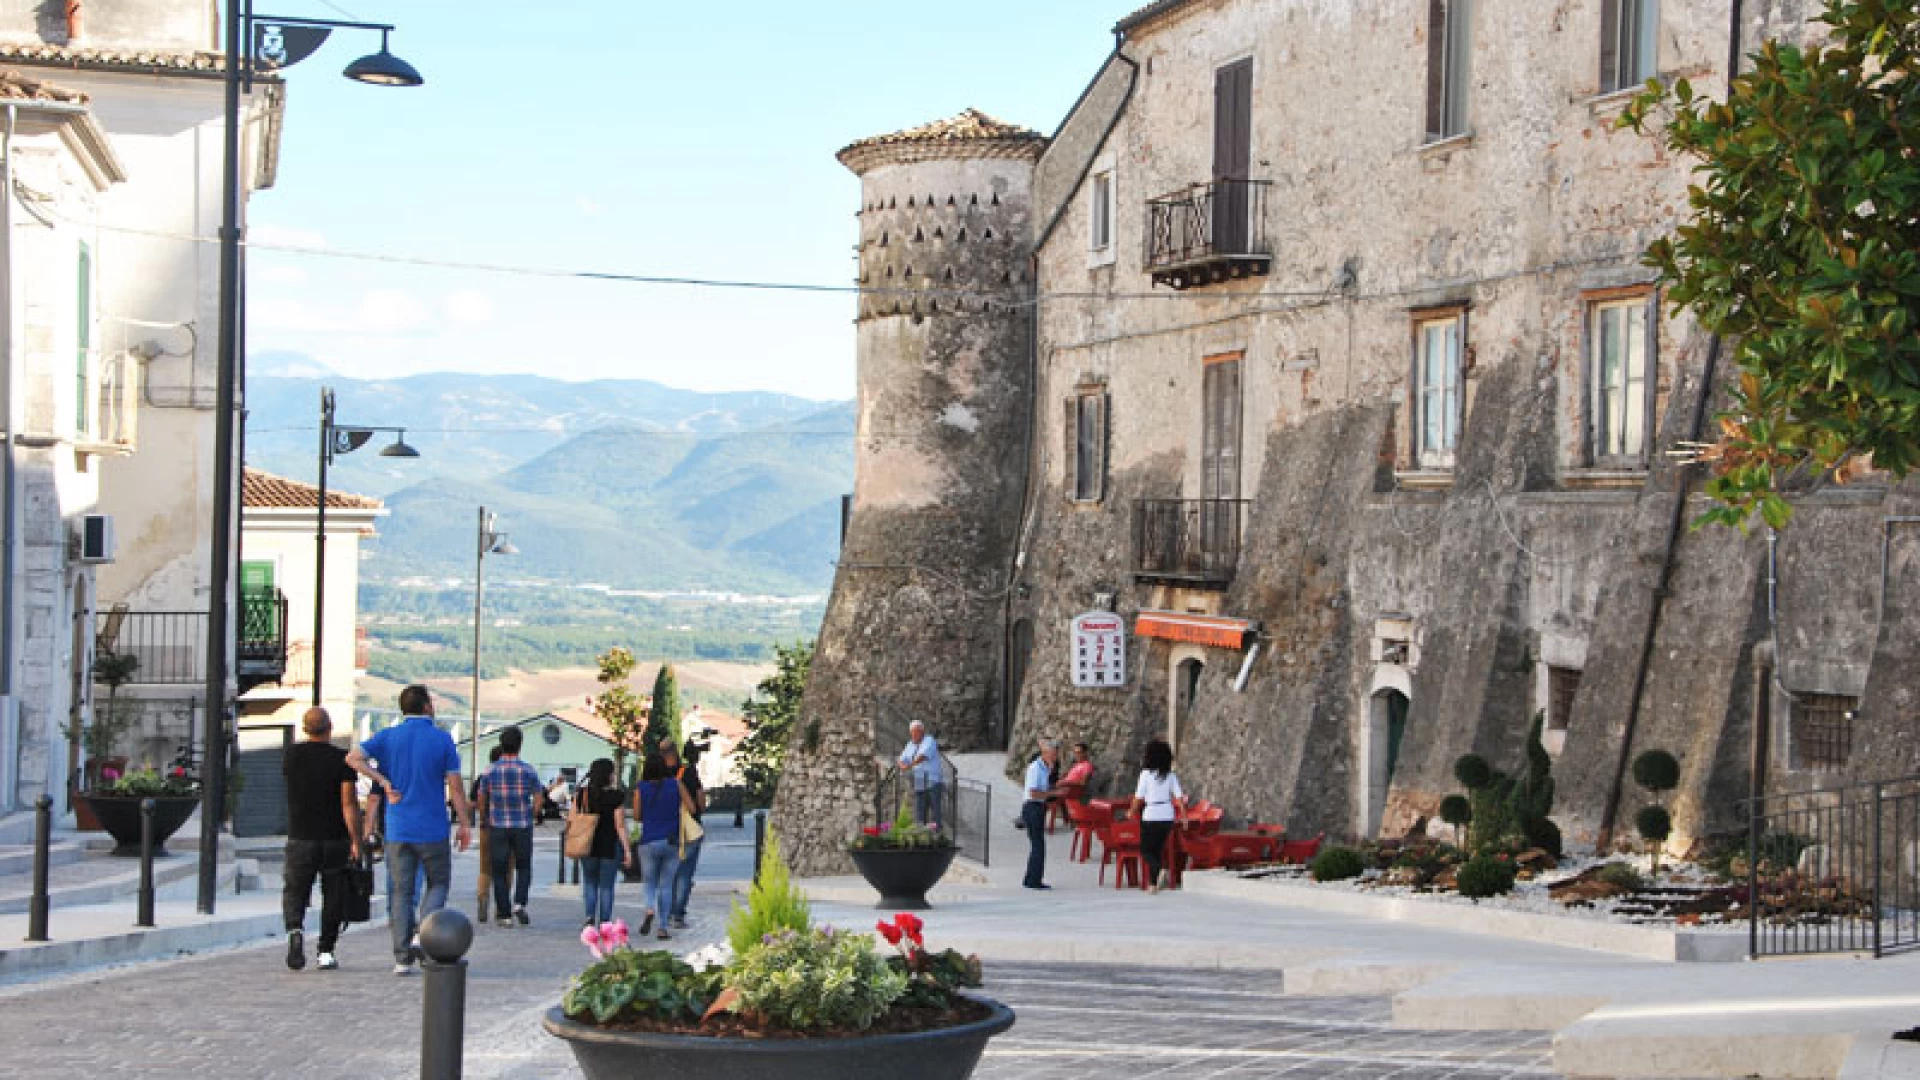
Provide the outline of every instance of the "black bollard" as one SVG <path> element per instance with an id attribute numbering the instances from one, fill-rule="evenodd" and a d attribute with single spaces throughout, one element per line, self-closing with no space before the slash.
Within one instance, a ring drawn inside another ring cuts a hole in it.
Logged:
<path id="1" fill-rule="evenodd" d="M 141 822 L 140 875 L 136 927 L 154 927 L 154 878 L 153 869 L 154 847 L 154 817 L 156 806 L 154 798 L 144 798 L 140 805 Z"/>
<path id="2" fill-rule="evenodd" d="M 566 872 L 567 858 L 565 852 L 565 838 L 563 833 L 557 853 L 558 857 L 556 885 L 564 886 L 566 882 Z"/>
<path id="3" fill-rule="evenodd" d="M 29 928 L 26 940 L 32 942 L 48 941 L 49 889 L 49 859 L 52 798 L 44 794 L 35 801 L 35 845 L 32 872 L 32 894 L 30 902 Z"/>
<path id="4" fill-rule="evenodd" d="M 760 870 L 765 843 L 766 821 L 766 811 L 760 810 L 755 812 L 754 843 L 754 859 L 752 880 L 754 884 L 759 884 Z"/>
<path id="5" fill-rule="evenodd" d="M 420 945 L 427 958 L 423 961 L 424 981 L 423 986 L 421 1080 L 460 1080 L 462 1070 L 467 962 L 464 957 L 472 942 L 473 926 L 464 914 L 453 908 L 444 908 L 430 914 L 420 926 Z"/>
<path id="6" fill-rule="evenodd" d="M 581 859 L 571 859 L 572 873 L 572 884 L 576 885 L 580 885 L 581 863 Z"/>

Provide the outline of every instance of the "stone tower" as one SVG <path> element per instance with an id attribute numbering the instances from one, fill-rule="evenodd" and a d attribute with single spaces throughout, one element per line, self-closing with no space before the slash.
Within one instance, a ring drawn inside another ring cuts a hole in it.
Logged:
<path id="1" fill-rule="evenodd" d="M 870 812 L 877 757 L 891 759 L 905 743 L 908 723 L 918 719 L 950 750 L 999 744 L 1005 605 L 1023 502 L 1032 372 L 1030 256 L 1033 171 L 1046 139 L 970 109 L 946 121 L 853 143 L 838 159 L 860 177 L 857 452 L 853 507 L 800 718 L 774 811 L 790 861 L 799 873 L 846 872 L 845 844 Z"/>

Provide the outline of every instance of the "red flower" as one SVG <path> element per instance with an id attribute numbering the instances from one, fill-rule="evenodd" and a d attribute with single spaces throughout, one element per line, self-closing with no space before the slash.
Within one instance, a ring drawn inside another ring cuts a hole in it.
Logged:
<path id="1" fill-rule="evenodd" d="M 894 920 L 899 933 L 903 934 L 917 946 L 924 944 L 921 931 L 925 928 L 922 920 L 910 913 L 903 912 L 898 914 Z"/>
<path id="2" fill-rule="evenodd" d="M 877 827 L 864 827 L 862 831 L 864 835 L 871 837 L 878 837 L 882 834 L 882 830 Z"/>
<path id="3" fill-rule="evenodd" d="M 902 934 L 900 929 L 885 921 L 881 921 L 876 924 L 876 929 L 890 945 L 898 945 L 901 940 Z"/>

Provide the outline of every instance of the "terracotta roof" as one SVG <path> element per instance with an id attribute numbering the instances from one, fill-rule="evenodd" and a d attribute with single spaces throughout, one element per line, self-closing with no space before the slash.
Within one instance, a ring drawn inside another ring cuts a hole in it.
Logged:
<path id="1" fill-rule="evenodd" d="M 258 509 L 312 509 L 316 506 L 318 490 L 315 486 L 248 467 L 244 474 L 243 507 Z M 326 504 L 329 509 L 381 509 L 384 505 L 380 499 L 329 489 Z"/>
<path id="2" fill-rule="evenodd" d="M 31 78 L 11 70 L 0 70 L 0 100 L 19 100 L 52 102 L 66 104 L 84 105 L 89 101 L 85 94 L 60 88 L 42 80 Z"/>
<path id="3" fill-rule="evenodd" d="M 86 69 L 113 69 L 143 71 L 189 72 L 218 77 L 224 73 L 225 58 L 223 53 L 192 50 L 80 48 L 37 42 L 0 41 L 0 60 Z"/>
<path id="4" fill-rule="evenodd" d="M 1120 19 L 1114 28 L 1115 32 L 1123 35 L 1144 24 L 1160 16 L 1174 12 L 1188 5 L 1193 0 L 1156 0 Z"/>
<path id="5" fill-rule="evenodd" d="M 856 173 L 863 173 L 876 166 L 955 158 L 1038 158 L 1047 146 L 1048 138 L 1035 131 L 1002 121 L 971 107 L 953 117 L 909 129 L 857 141 L 840 150 L 836 158 Z"/>

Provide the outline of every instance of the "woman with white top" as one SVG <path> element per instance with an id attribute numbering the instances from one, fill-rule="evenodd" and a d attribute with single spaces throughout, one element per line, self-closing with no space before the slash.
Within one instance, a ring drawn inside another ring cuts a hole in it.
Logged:
<path id="1" fill-rule="evenodd" d="M 1177 775 L 1172 772 L 1173 755 L 1170 745 L 1165 740 L 1155 739 L 1146 744 L 1143 760 L 1144 767 L 1139 776 L 1131 806 L 1133 814 L 1141 825 L 1141 851 L 1147 872 L 1147 892 L 1156 894 L 1162 886 L 1164 875 L 1163 860 L 1169 838 L 1178 819 L 1183 816 L 1185 795 Z"/>

